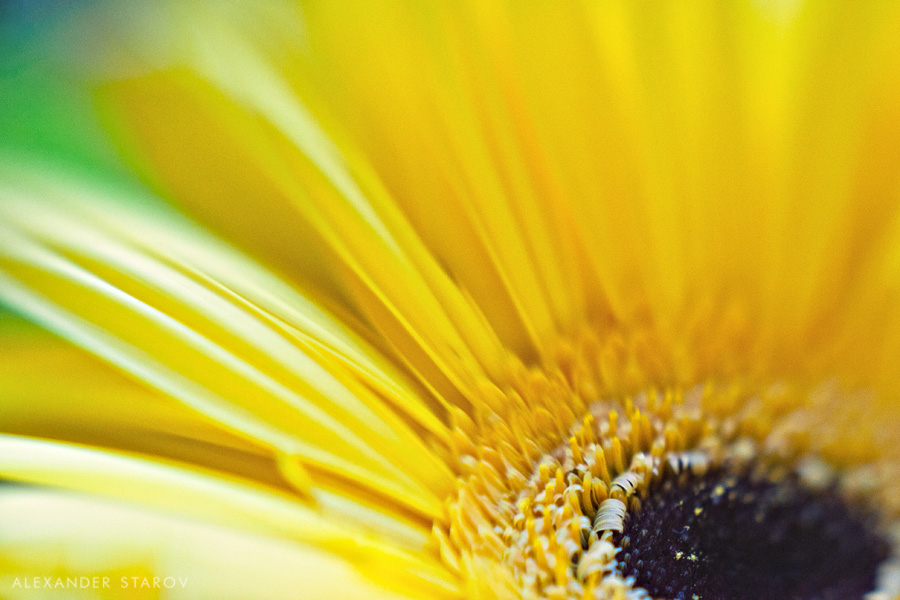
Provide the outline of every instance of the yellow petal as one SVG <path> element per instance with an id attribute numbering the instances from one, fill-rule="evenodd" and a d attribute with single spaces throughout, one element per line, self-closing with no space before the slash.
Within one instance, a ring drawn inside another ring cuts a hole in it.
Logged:
<path id="1" fill-rule="evenodd" d="M 853 3 L 665 2 L 651 12 L 624 2 L 582 3 L 562 11 L 558 5 L 464 2 L 448 7 L 399 2 L 371 4 L 338 1 L 303 5 L 302 15 L 280 21 L 270 13 L 224 15 L 202 2 L 179 3 L 154 13 L 163 36 L 139 47 L 146 64 L 117 61 L 119 79 L 104 87 L 147 168 L 194 209 L 239 233 L 244 212 L 242 195 L 204 194 L 233 163 L 265 192 L 266 209 L 313 234 L 297 251 L 324 257 L 352 298 L 342 300 L 364 313 L 430 389 L 462 406 L 473 374 L 495 375 L 503 354 L 498 341 L 527 361 L 537 361 L 555 338 L 586 321 L 652 322 L 660 331 L 660 345 L 675 355 L 669 377 L 690 380 L 739 368 L 777 374 L 814 365 L 818 376 L 832 372 L 826 356 L 809 357 L 810 347 L 874 327 L 889 290 L 865 287 L 884 262 L 898 205 L 894 160 L 900 150 L 896 31 L 900 10 L 884 3 L 857 10 Z"/>
<path id="2" fill-rule="evenodd" d="M 425 555 L 405 552 L 387 540 L 365 534 L 340 521 L 331 520 L 287 495 L 244 480 L 231 479 L 185 466 L 135 458 L 116 453 L 16 436 L 0 435 L 0 476 L 13 481 L 92 493 L 108 498 L 153 508 L 192 519 L 266 536 L 308 544 L 324 552 L 343 557 L 373 577 L 396 589 L 426 589 L 437 595 L 453 595 L 456 585 L 435 559 Z"/>
<path id="3" fill-rule="evenodd" d="M 281 485 L 272 454 L 265 449 L 222 430 L 209 420 L 184 408 L 181 404 L 129 379 L 80 349 L 30 325 L 4 322 L 0 327 L 0 336 L 4 349 L 0 372 L 4 385 L 0 391 L 0 420 L 4 432 L 53 439 L 154 455 L 223 471 L 275 485 Z"/>
<path id="4" fill-rule="evenodd" d="M 0 294 L 17 309 L 233 431 L 305 463 L 374 490 L 396 503 L 433 516 L 440 508 L 440 492 L 452 483 L 451 473 L 414 428 L 396 414 L 395 410 L 427 429 L 423 434 L 438 443 L 445 430 L 417 396 L 373 351 L 293 289 L 185 223 L 152 212 L 104 205 L 102 209 L 84 212 L 66 199 L 102 201 L 100 192 L 53 185 L 35 194 L 27 186 L 3 189 L 0 224 L 4 232 L 0 246 L 0 277 L 4 282 Z"/>
<path id="5" fill-rule="evenodd" d="M 345 274 L 355 302 L 416 369 L 448 379 L 449 389 L 440 381 L 441 392 L 456 395 L 469 389 L 474 376 L 500 368 L 504 354 L 488 323 L 436 262 L 367 163 L 340 151 L 260 51 L 229 30 L 236 25 L 217 14 L 206 14 L 202 3 L 187 3 L 173 8 L 165 27 L 173 47 L 183 48 L 198 76 L 181 69 L 112 86 L 110 94 L 133 117 L 148 150 L 162 165 L 163 182 L 174 178 L 176 188 L 184 190 L 185 161 L 198 167 L 190 170 L 195 183 L 220 171 L 216 161 L 195 164 L 189 156 L 177 157 L 166 150 L 188 114 L 208 125 L 229 156 L 246 156 L 257 168 L 267 202 L 273 187 L 278 193 L 277 202 L 289 205 L 276 210 L 314 230 L 332 259 Z M 198 36 L 177 26 L 187 19 L 208 22 L 211 27 Z M 226 198 L 215 198 L 219 211 Z M 228 211 L 239 216 L 240 207 Z"/>
<path id="6" fill-rule="evenodd" d="M 117 598 L 179 598 L 196 600 L 294 599 L 302 589 L 303 598 L 320 599 L 398 600 L 403 597 L 388 591 L 364 577 L 348 563 L 317 550 L 281 540 L 257 536 L 85 496 L 23 487 L 0 489 L 0 582 L 6 598 L 64 597 Z M 66 587 L 70 578 L 87 588 Z"/>

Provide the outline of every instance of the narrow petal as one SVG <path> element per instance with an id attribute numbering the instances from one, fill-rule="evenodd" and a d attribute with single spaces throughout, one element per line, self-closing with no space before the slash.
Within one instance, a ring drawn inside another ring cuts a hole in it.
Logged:
<path id="1" fill-rule="evenodd" d="M 897 124 L 898 8 L 880 3 L 859 11 L 850 3 L 668 2 L 649 12 L 625 2 L 579 3 L 568 10 L 543 4 L 461 2 L 448 8 L 391 2 L 362 6 L 342 1 L 302 5 L 291 25 L 277 24 L 272 13 L 223 15 L 198 1 L 154 12 L 164 43 L 139 44 L 141 61 L 118 61 L 117 77 L 103 89 L 130 140 L 139 142 L 139 163 L 199 214 L 240 233 L 241 198 L 203 193 L 233 161 L 265 192 L 267 209 L 313 234 L 297 252 L 319 249 L 352 295 L 349 304 L 361 310 L 421 378 L 443 397 L 459 404 L 473 374 L 495 375 L 503 359 L 498 341 L 529 362 L 547 355 L 553 340 L 585 321 L 650 321 L 661 331 L 660 345 L 675 355 L 664 378 L 689 380 L 747 369 L 783 372 L 822 362 L 806 360 L 810 347 L 870 326 L 887 290 L 869 304 L 868 322 L 849 322 L 845 315 L 867 313 L 854 307 L 885 260 L 900 186 L 893 164 L 900 152 Z M 720 330 L 696 324 L 722 322 Z"/>
<path id="2" fill-rule="evenodd" d="M 180 403 L 133 381 L 82 350 L 30 325 L 11 321 L 7 318 L 0 320 L 0 336 L 4 349 L 3 359 L 0 363 L 0 378 L 4 383 L 0 393 L 0 421 L 3 432 L 79 443 L 85 445 L 153 455 L 226 472 L 275 485 L 282 485 L 272 452 L 226 432 L 198 413 L 186 410 Z"/>
<path id="3" fill-rule="evenodd" d="M 433 516 L 439 509 L 440 492 L 453 482 L 451 474 L 416 429 L 439 445 L 444 428 L 412 390 L 359 340 L 294 290 L 183 222 L 136 209 L 137 214 L 110 204 L 85 214 L 65 199 L 79 196 L 75 188 L 44 188 L 38 199 L 24 187 L 3 189 L 0 253 L 1 296 L 16 309 L 235 432 L 276 450 L 288 461 L 297 460 L 378 491 L 393 502 Z M 92 191 L 81 191 L 81 198 L 101 199 Z M 185 247 L 197 249 L 193 254 L 182 252 Z M 396 413 L 419 425 L 414 428 Z"/>
<path id="4" fill-rule="evenodd" d="M 456 586 L 437 561 L 426 555 L 405 552 L 390 542 L 348 527 L 343 522 L 326 519 L 323 515 L 283 493 L 244 481 L 206 473 L 199 469 L 130 457 L 125 455 L 16 436 L 0 435 L 0 477 L 13 481 L 85 492 L 182 516 L 194 520 L 274 538 L 309 544 L 320 551 L 342 557 L 373 577 L 394 588 L 427 589 L 438 595 L 452 595 Z"/>
<path id="5" fill-rule="evenodd" d="M 400 600 L 399 596 L 366 579 L 348 563 L 328 554 L 286 541 L 257 536 L 85 496 L 30 488 L 6 486 L 0 489 L 0 580 L 6 598 L 62 597 L 131 598 L 235 599 L 293 599 L 300 595 L 312 599 Z M 69 577 L 89 588 L 65 588 Z"/>
<path id="6" fill-rule="evenodd" d="M 298 231 L 314 231 L 326 255 L 336 265 L 355 302 L 428 384 L 464 403 L 459 393 L 470 390 L 473 378 L 502 368 L 504 350 L 480 311 L 443 270 L 365 161 L 339 149 L 259 48 L 231 30 L 236 24 L 200 1 L 165 8 L 153 23 L 172 38 L 170 44 L 186 51 L 172 64 L 170 52 L 158 57 L 156 43 L 145 49 L 151 60 L 163 61 L 152 66 L 153 75 L 115 82 L 103 95 L 129 116 L 129 127 L 137 125 L 155 162 L 158 158 L 163 184 L 178 190 L 196 187 L 197 176 L 219 173 L 218 157 L 247 157 L 251 179 L 260 181 L 267 209 L 301 224 Z M 190 152 L 177 157 L 170 152 L 174 134 L 180 136 L 189 120 L 201 119 L 227 151 L 214 154 Z M 182 22 L 194 21 L 208 23 L 210 28 L 201 32 L 179 27 Z M 193 183 L 186 180 L 185 163 L 201 160 L 190 172 Z M 241 216 L 239 207 L 231 210 L 232 220 Z M 297 45 L 286 38 L 285 48 Z M 212 117 L 229 114 L 227 121 Z"/>

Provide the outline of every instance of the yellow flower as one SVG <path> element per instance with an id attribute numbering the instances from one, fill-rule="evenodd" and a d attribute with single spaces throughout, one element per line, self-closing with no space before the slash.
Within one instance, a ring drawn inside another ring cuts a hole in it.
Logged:
<path id="1" fill-rule="evenodd" d="M 767 1 L 406 2 L 223 3 L 174 1 L 102 6 L 87 15 L 77 51 L 112 137 L 144 182 L 175 209 L 128 185 L 103 185 L 6 158 L 0 170 L 0 301 L 38 327 L 5 317 L 0 365 L 0 478 L 19 483 L 0 492 L 0 596 L 67 597 L 296 598 L 862 598 L 900 598 L 899 377 L 900 336 L 900 7 L 881 2 Z"/>

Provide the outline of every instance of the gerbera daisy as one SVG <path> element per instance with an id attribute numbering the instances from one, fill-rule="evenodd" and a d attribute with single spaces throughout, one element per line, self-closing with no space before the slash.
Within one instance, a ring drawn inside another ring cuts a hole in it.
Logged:
<path id="1" fill-rule="evenodd" d="M 900 431 L 900 310 L 900 6 L 837 1 L 632 2 L 219 2 L 161 0 L 77 10 L 62 46 L 82 90 L 90 90 L 110 139 L 132 175 L 80 175 L 6 152 L 0 171 L 0 300 L 4 305 L 0 403 L 0 572 L 2 597 L 639 599 L 900 598 Z"/>

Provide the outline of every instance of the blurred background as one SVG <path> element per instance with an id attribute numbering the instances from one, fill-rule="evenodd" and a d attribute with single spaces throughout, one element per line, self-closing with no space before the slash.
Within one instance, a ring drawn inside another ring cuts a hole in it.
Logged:
<path id="1" fill-rule="evenodd" d="M 83 87 L 79 88 L 71 75 L 73 62 L 81 59 L 72 40 L 74 34 L 73 25 L 79 12 L 90 10 L 96 2 L 73 0 L 0 0 L 0 152 L 9 155 L 23 155 L 57 162 L 64 166 L 94 173 L 98 176 L 122 175 L 124 170 L 102 133 L 91 105 L 91 100 Z"/>

